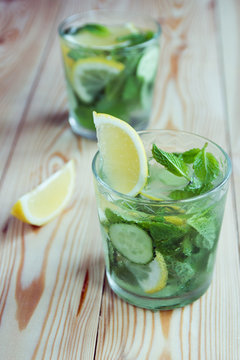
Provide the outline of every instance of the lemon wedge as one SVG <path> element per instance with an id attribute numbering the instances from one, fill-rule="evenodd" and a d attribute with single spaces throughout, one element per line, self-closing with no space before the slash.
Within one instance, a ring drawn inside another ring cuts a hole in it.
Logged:
<path id="1" fill-rule="evenodd" d="M 66 45 L 64 41 L 61 40 L 61 43 L 60 43 L 62 51 L 62 55 L 64 62 L 67 66 L 66 67 L 67 72 L 69 72 L 69 68 L 70 69 L 72 68 L 74 64 L 74 60 L 68 56 L 68 54 L 70 50 L 70 48 Z"/>
<path id="2" fill-rule="evenodd" d="M 141 138 L 131 126 L 122 120 L 106 114 L 98 114 L 95 111 L 93 115 L 96 128 L 99 148 L 103 163 L 103 172 L 107 182 L 114 190 L 132 196 L 136 196 L 146 184 L 148 173 L 147 157 L 145 151 Z"/>
<path id="3" fill-rule="evenodd" d="M 76 62 L 73 68 L 72 79 L 73 86 L 76 92 L 82 101 L 86 103 L 90 103 L 94 100 L 96 95 L 107 85 L 107 83 L 117 76 L 124 68 L 124 66 L 122 63 L 112 60 L 105 59 L 104 57 L 92 57 L 90 58 L 81 59 Z"/>
<path id="4" fill-rule="evenodd" d="M 75 170 L 74 161 L 71 160 L 59 170 L 30 192 L 22 196 L 14 205 L 11 210 L 11 214 L 24 222 L 39 226 L 47 223 L 59 214 L 63 210 L 70 198 L 73 192 L 75 181 Z"/>
<path id="5" fill-rule="evenodd" d="M 156 252 L 156 256 L 154 260 L 149 264 L 150 270 L 147 277 L 138 281 L 145 293 L 153 294 L 161 290 L 166 286 L 168 275 L 167 267 L 163 257 L 159 252 Z"/>

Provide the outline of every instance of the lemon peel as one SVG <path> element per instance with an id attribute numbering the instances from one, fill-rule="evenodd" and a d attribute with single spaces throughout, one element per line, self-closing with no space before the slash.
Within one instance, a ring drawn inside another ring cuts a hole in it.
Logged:
<path id="1" fill-rule="evenodd" d="M 141 139 L 137 132 L 127 123 L 110 115 L 104 114 L 98 114 L 94 112 L 93 116 L 96 128 L 99 148 L 101 156 L 103 160 L 103 171 L 108 183 L 113 189 L 126 195 L 135 196 L 142 190 L 146 183 L 148 175 L 148 166 L 146 153 Z"/>
<path id="2" fill-rule="evenodd" d="M 74 189 L 75 179 L 75 168 L 74 161 L 70 160 L 69 162 L 39 185 L 33 190 L 22 196 L 13 206 L 11 210 L 11 214 L 22 221 L 33 225 L 40 226 L 45 224 L 54 218 L 63 210 L 70 199 Z"/>

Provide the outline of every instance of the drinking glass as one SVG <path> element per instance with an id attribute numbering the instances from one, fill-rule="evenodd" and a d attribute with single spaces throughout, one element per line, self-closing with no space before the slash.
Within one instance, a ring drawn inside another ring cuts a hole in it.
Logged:
<path id="1" fill-rule="evenodd" d="M 102 170 L 100 152 L 95 155 L 92 164 L 98 211 L 105 258 L 107 279 L 113 291 L 123 299 L 133 305 L 154 310 L 181 307 L 191 303 L 205 293 L 211 283 L 219 235 L 223 217 L 225 202 L 231 170 L 231 162 L 227 154 L 221 147 L 209 140 L 197 135 L 180 131 L 160 130 L 139 131 L 148 158 L 151 162 L 151 150 L 153 142 L 162 149 L 169 152 L 181 153 L 193 148 L 202 148 L 207 141 L 208 145 L 207 151 L 211 152 L 219 162 L 220 173 L 211 190 L 187 199 L 175 200 L 168 199 L 158 200 L 146 198 L 140 194 L 136 197 L 127 196 L 114 190 L 105 182 Z M 176 186 L 171 177 L 166 179 L 165 184 L 167 191 Z M 125 239 L 130 236 L 131 241 L 126 244 Z"/>
<path id="2" fill-rule="evenodd" d="M 95 10 L 73 15 L 64 20 L 59 27 L 60 42 L 67 89 L 69 112 L 69 122 L 72 129 L 75 133 L 91 139 L 97 138 L 92 115 L 93 111 L 107 113 L 122 119 L 138 130 L 146 129 L 152 107 L 159 53 L 159 41 L 161 30 L 159 23 L 153 19 L 140 15 L 131 16 L 126 13 L 122 13 L 110 10 Z"/>

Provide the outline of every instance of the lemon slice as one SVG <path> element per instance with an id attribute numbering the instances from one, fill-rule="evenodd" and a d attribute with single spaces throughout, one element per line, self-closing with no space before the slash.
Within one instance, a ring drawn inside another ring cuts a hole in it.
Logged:
<path id="1" fill-rule="evenodd" d="M 75 168 L 73 160 L 71 160 L 59 170 L 30 192 L 22 196 L 14 205 L 11 210 L 11 214 L 24 222 L 39 226 L 43 225 L 51 220 L 63 210 L 70 198 L 73 192 L 75 180 Z"/>
<path id="2" fill-rule="evenodd" d="M 64 62 L 66 65 L 67 72 L 69 72 L 69 68 L 70 69 L 72 68 L 74 64 L 74 60 L 68 56 L 68 54 L 70 50 L 70 49 L 65 43 L 62 39 L 60 44 L 62 51 L 62 55 Z"/>
<path id="3" fill-rule="evenodd" d="M 73 86 L 80 99 L 86 103 L 90 103 L 94 100 L 96 96 L 107 84 L 110 81 L 120 73 L 124 69 L 124 65 L 122 63 L 115 61 L 106 59 L 102 57 L 90 57 L 92 58 L 81 59 L 77 61 L 73 68 L 72 79 Z"/>
<path id="4" fill-rule="evenodd" d="M 103 25 L 97 24 L 87 24 L 79 29 L 75 32 L 73 27 L 73 33 L 67 34 L 64 35 L 65 40 L 69 41 L 71 44 L 75 44 L 82 47 L 97 49 L 102 50 L 106 49 L 110 50 L 117 46 L 117 47 L 127 45 L 129 41 L 123 40 L 119 42 L 120 38 L 130 34 L 133 32 L 138 32 L 137 28 L 132 24 L 127 24 L 123 26 L 121 24 L 120 26 L 116 25 L 107 27 Z"/>
<path id="5" fill-rule="evenodd" d="M 147 277 L 143 279 L 138 280 L 140 285 L 144 291 L 145 292 L 150 294 L 153 293 L 157 292 L 161 290 L 166 286 L 168 275 L 167 267 L 163 257 L 159 252 L 156 252 L 156 256 L 155 258 L 149 265 L 150 270 Z"/>
<path id="6" fill-rule="evenodd" d="M 148 169 L 147 158 L 143 144 L 141 139 L 135 130 L 127 123 L 115 117 L 105 114 L 98 114 L 94 111 L 94 121 L 97 132 L 98 144 L 103 163 L 103 172 L 107 182 L 113 189 L 124 194 L 135 196 L 139 193 L 146 183 L 148 175 Z"/>

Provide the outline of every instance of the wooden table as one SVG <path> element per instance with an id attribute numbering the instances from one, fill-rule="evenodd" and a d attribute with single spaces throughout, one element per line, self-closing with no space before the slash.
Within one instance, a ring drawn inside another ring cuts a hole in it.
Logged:
<path id="1" fill-rule="evenodd" d="M 73 1 L 22 0 L 0 2 L 0 55 L 1 63 L 0 98 L 0 202 L 1 206 L 0 225 L 1 229 L 0 250 L 0 359 L 7 360 L 18 359 L 101 359 L 105 360 L 166 359 L 240 359 L 240 298 L 239 243 L 240 211 L 240 124 L 239 115 L 240 3 L 236 0 L 171 1 L 167 0 Z M 65 87 L 57 35 L 57 25 L 66 16 L 76 12 L 100 7 L 135 12 L 140 9 L 161 19 L 163 34 L 157 86 L 151 128 L 183 129 L 203 135 L 220 144 L 231 156 L 233 163 L 233 172 L 219 244 L 213 281 L 207 293 L 192 305 L 172 311 L 150 312 L 128 305 L 113 294 L 106 281 L 91 173 L 91 160 L 97 148 L 96 143 L 73 135 L 68 125 Z M 10 208 L 20 196 L 34 187 L 63 165 L 69 158 L 74 158 L 77 164 L 77 184 L 75 193 L 69 205 L 61 215 L 44 227 L 36 228 L 22 223 L 10 215 Z"/>

